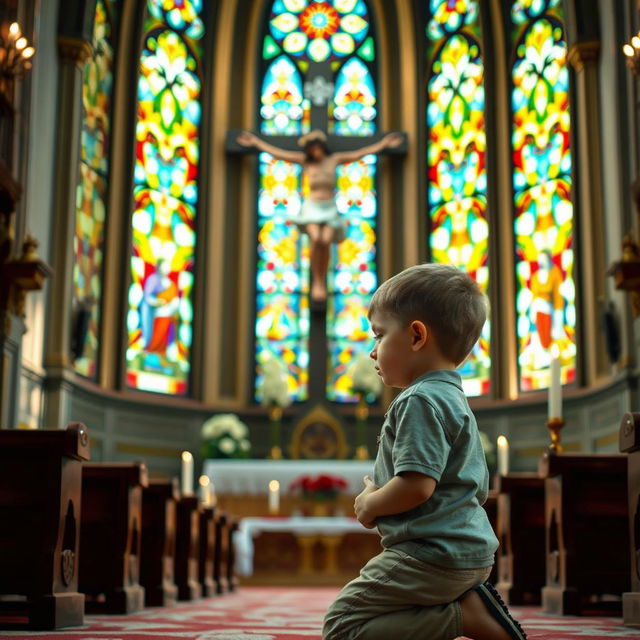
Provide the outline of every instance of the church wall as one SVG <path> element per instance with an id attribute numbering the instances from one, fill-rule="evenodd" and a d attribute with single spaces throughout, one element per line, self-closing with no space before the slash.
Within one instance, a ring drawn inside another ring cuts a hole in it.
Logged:
<path id="1" fill-rule="evenodd" d="M 58 79 L 58 56 L 56 38 L 56 30 L 59 0 L 28 3 L 39 7 L 39 14 L 35 20 L 34 44 L 36 49 L 32 71 L 24 81 L 26 90 L 22 93 L 27 100 L 22 105 L 20 126 L 29 132 L 19 153 L 24 172 L 19 178 L 23 185 L 24 190 L 17 214 L 23 217 L 21 226 L 28 233 L 32 233 L 39 242 L 38 253 L 45 262 L 49 262 L 52 244 L 55 240 L 55 231 L 52 227 L 52 207 L 54 187 L 54 162 L 56 138 L 56 115 Z M 42 410 L 43 358 L 45 326 L 45 309 L 48 284 L 46 280 L 44 290 L 30 293 L 27 297 L 25 322 L 27 330 L 22 342 L 22 374 L 20 378 L 17 422 L 19 426 L 37 427 L 40 423 Z"/>
<path id="2" fill-rule="evenodd" d="M 146 460 L 152 471 L 174 473 L 179 470 L 179 453 L 190 448 L 198 458 L 200 424 L 212 414 L 223 411 L 224 401 L 250 426 L 254 456 L 265 457 L 269 447 L 268 425 L 264 409 L 249 408 L 242 392 L 249 389 L 246 350 L 251 348 L 251 339 L 241 337 L 243 357 L 228 382 L 218 380 L 229 368 L 218 364 L 238 354 L 238 340 L 226 340 L 247 328 L 231 326 L 214 338 L 205 355 L 221 355 L 226 347 L 228 357 L 205 358 L 205 379 L 216 382 L 200 392 L 206 404 L 140 394 L 134 401 L 118 391 L 106 390 L 72 380 L 66 420 L 80 420 L 89 426 L 93 460 Z M 627 188 L 636 166 L 634 145 L 625 146 L 629 130 L 634 131 L 633 79 L 619 57 L 621 31 L 628 31 L 629 1 L 619 15 L 611 10 L 610 0 L 599 0 L 602 25 L 600 58 L 598 64 L 606 263 L 619 258 L 621 238 L 635 219 Z M 40 255 L 48 261 L 56 235 L 51 221 L 57 112 L 58 58 L 56 43 L 58 0 L 40 1 L 38 52 L 31 78 L 32 96 L 28 112 L 28 168 L 22 205 L 28 213 L 28 226 L 40 241 Z M 637 345 L 627 295 L 614 290 L 611 278 L 606 279 L 607 294 L 614 302 L 624 338 L 620 365 L 611 367 L 611 376 L 590 389 L 567 388 L 564 403 L 566 424 L 561 437 L 568 451 L 616 452 L 619 421 L 625 411 L 639 408 L 637 389 Z M 478 402 L 475 411 L 479 425 L 493 440 L 500 434 L 508 436 L 511 445 L 513 470 L 534 470 L 539 456 L 549 442 L 546 427 L 546 397 L 537 393 L 535 403 L 525 397 L 513 402 L 501 401 L 489 407 Z M 42 362 L 46 292 L 28 297 L 27 323 L 29 330 L 23 342 L 23 372 L 19 404 L 20 422 L 33 426 L 39 425 L 42 402 Z M 212 187 L 211 199 L 215 230 L 224 232 L 218 236 L 212 233 L 211 248 L 224 249 L 226 233 L 236 239 L 227 249 L 207 257 L 214 266 L 216 284 L 225 279 L 224 258 L 232 254 L 239 243 L 244 249 L 249 241 L 237 239 L 245 232 L 253 192 L 239 194 L 240 206 L 221 186 L 230 176 L 212 170 L 212 179 L 227 199 L 220 198 Z M 230 121 L 216 120 L 213 133 L 219 151 L 211 166 L 224 162 L 223 143 L 227 125 L 250 126 L 252 114 L 235 109 L 234 102 L 220 97 L 230 92 L 231 80 L 217 75 L 215 108 Z M 232 325 L 252 305 L 234 299 L 232 315 L 221 289 L 210 293 L 209 308 L 215 316 L 214 327 L 219 328 L 225 320 Z M 383 254 L 386 272 L 402 267 L 402 248 L 394 245 Z M 369 423 L 369 451 L 375 452 L 375 437 L 381 423 L 382 410 L 374 411 Z M 223 224 L 220 215 L 226 203 L 232 217 L 242 210 L 238 229 Z M 243 292 L 252 275 L 243 271 L 242 286 L 227 276 L 226 291 Z M 283 436 L 286 446 L 294 425 L 290 414 L 285 414 Z M 403 128 L 415 114 L 404 104 L 401 115 L 395 114 Z M 354 441 L 353 417 L 349 413 L 343 420 L 348 439 Z M 227 27 L 235 13 L 226 9 L 220 13 L 220 30 Z M 230 43 L 222 43 L 215 55 L 232 58 Z M 405 194 L 412 192 L 419 178 L 414 175 L 403 184 Z M 405 229 L 403 238 L 417 244 L 416 235 Z M 403 11 L 399 11 L 399 23 L 410 19 Z M 412 261 L 418 250 L 413 244 L 409 252 Z M 381 0 L 373 3 L 380 13 L 383 5 Z"/>

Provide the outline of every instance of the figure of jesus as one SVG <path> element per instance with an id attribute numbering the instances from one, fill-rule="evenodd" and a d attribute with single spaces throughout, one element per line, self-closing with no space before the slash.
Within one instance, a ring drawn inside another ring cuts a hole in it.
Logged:
<path id="1" fill-rule="evenodd" d="M 310 262 L 312 278 L 311 287 L 311 299 L 313 303 L 324 304 L 327 296 L 326 278 L 328 269 L 331 244 L 340 242 L 345 239 L 345 231 L 344 222 L 337 209 L 334 195 L 337 168 L 340 164 L 355 161 L 366 155 L 378 153 L 386 148 L 399 146 L 405 138 L 402 134 L 390 133 L 377 142 L 349 151 L 331 153 L 328 148 L 326 135 L 321 130 L 314 130 L 298 139 L 298 144 L 302 147 L 302 151 L 293 151 L 274 146 L 248 131 L 241 132 L 236 141 L 243 146 L 253 147 L 270 154 L 275 158 L 302 165 L 303 174 L 308 178 L 309 192 L 304 201 L 299 215 L 290 219 L 310 238 Z"/>

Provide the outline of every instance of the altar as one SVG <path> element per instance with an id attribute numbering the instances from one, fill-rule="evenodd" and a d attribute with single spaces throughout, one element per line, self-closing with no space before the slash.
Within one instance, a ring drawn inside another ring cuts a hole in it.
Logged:
<path id="1" fill-rule="evenodd" d="M 251 459 L 209 459 L 204 462 L 203 472 L 214 485 L 217 494 L 241 494 L 254 495 L 267 494 L 270 480 L 278 480 L 283 493 L 287 492 L 288 488 L 295 479 L 303 475 L 315 476 L 325 474 L 342 477 L 348 484 L 345 493 L 355 495 L 361 492 L 364 487 L 363 479 L 364 475 L 372 475 L 374 460 L 273 460 Z"/>
<path id="2" fill-rule="evenodd" d="M 373 473 L 373 460 L 360 461 L 350 460 L 295 460 L 209 459 L 203 463 L 203 474 L 209 477 L 221 507 L 241 517 L 274 515 L 274 511 L 268 507 L 269 482 L 276 480 L 279 484 L 278 507 L 275 514 L 283 516 L 300 515 L 305 511 L 305 505 L 299 493 L 290 491 L 291 484 L 302 476 L 316 477 L 320 475 L 328 475 L 342 478 L 346 483 L 346 487 L 333 501 L 324 505 L 328 514 L 342 516 L 353 516 L 353 500 L 364 488 L 363 477 Z"/>
<path id="3" fill-rule="evenodd" d="M 372 557 L 381 551 L 380 538 L 376 529 L 366 529 L 353 517 L 304 517 L 260 518 L 244 517 L 234 537 L 236 556 L 236 570 L 242 584 L 316 585 L 342 585 L 357 576 L 361 567 Z"/>

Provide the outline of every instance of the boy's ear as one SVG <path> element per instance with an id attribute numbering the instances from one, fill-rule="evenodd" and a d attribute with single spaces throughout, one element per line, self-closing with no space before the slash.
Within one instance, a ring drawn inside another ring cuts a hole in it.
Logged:
<path id="1" fill-rule="evenodd" d="M 412 343 L 412 350 L 417 351 L 426 345 L 429 339 L 429 331 L 426 325 L 421 321 L 415 320 L 411 322 L 410 327 Z"/>

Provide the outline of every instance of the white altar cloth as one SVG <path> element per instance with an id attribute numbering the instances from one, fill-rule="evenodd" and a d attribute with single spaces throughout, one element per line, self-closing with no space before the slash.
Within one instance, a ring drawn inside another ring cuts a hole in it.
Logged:
<path id="1" fill-rule="evenodd" d="M 339 536 L 349 533 L 367 533 L 379 535 L 377 529 L 368 529 L 362 526 L 355 518 L 339 517 L 301 517 L 297 516 L 289 518 L 270 518 L 248 517 L 242 518 L 238 530 L 234 533 L 233 542 L 235 547 L 236 559 L 235 567 L 237 575 L 246 576 L 251 576 L 253 572 L 253 555 L 254 551 L 253 538 L 264 532 L 288 532 L 300 535 L 316 535 Z"/>
<path id="2" fill-rule="evenodd" d="M 291 483 L 301 475 L 317 476 L 323 474 L 340 476 L 348 482 L 346 493 L 357 495 L 364 489 L 363 477 L 373 473 L 373 460 L 364 461 L 346 460 L 269 460 L 209 459 L 204 462 L 202 473 L 210 478 L 217 494 L 251 494 L 256 495 L 268 493 L 268 485 L 271 480 L 279 480 L 281 493 L 286 493 Z"/>

